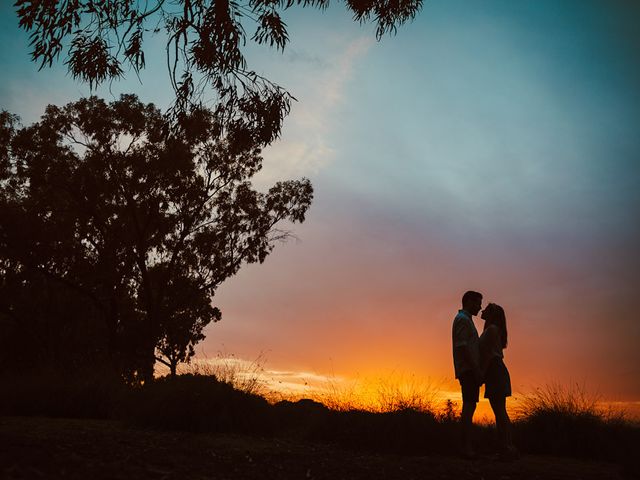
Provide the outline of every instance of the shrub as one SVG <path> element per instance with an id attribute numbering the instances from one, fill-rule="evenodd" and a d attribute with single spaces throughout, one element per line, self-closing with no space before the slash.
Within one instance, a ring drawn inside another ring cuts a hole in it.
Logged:
<path id="1" fill-rule="evenodd" d="M 219 381 L 213 376 L 187 374 L 174 377 L 163 377 L 146 384 L 130 393 L 123 416 L 125 420 L 134 425 L 184 431 L 207 432 L 267 433 L 273 431 L 273 422 L 271 407 L 265 399 L 257 395 L 245 393 L 235 389 L 230 384 Z"/>
<path id="2" fill-rule="evenodd" d="M 277 420 L 278 430 L 278 434 L 292 436 L 300 438 L 312 438 L 315 434 L 327 421 L 327 419 L 332 413 L 325 405 L 310 399 L 301 399 L 295 402 L 287 400 L 277 402 L 274 406 L 274 412 Z"/>
<path id="3" fill-rule="evenodd" d="M 376 413 L 360 410 L 346 411 L 329 411 L 324 422 L 318 424 L 317 428 L 311 435 L 311 440 L 319 440 L 339 443 L 349 449 L 404 454 L 423 454 L 443 451 L 447 448 L 441 440 L 441 425 L 432 413 L 407 409 L 390 412 Z"/>
<path id="4" fill-rule="evenodd" d="M 229 354 L 219 351 L 213 359 L 207 358 L 196 359 L 188 363 L 181 364 L 178 369 L 181 374 L 188 374 L 204 376 L 213 376 L 219 381 L 232 385 L 237 390 L 250 394 L 254 394 L 264 396 L 266 392 L 266 383 L 264 377 L 264 364 L 266 360 L 264 354 L 260 353 L 256 359 L 252 361 L 247 361 L 242 359 L 236 358 L 234 354 Z"/>
<path id="5" fill-rule="evenodd" d="M 519 416 L 514 424 L 514 435 L 517 445 L 525 452 L 540 454 L 567 455 L 628 463 L 627 468 L 633 467 L 630 462 L 640 447 L 640 430 L 625 419 L 623 414 L 616 414 L 599 408 L 597 396 L 590 394 L 583 385 L 564 386 L 556 383 L 537 389 L 523 398 L 518 412 Z"/>

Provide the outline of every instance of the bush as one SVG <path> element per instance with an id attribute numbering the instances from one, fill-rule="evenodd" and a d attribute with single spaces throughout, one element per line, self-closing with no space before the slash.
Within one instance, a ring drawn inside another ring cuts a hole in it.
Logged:
<path id="1" fill-rule="evenodd" d="M 88 370 L 72 374 L 41 370 L 22 375 L 4 376 L 1 383 L 3 393 L 0 397 L 0 415 L 30 415 L 84 418 L 117 418 L 136 426 L 196 432 L 217 432 L 271 435 L 338 444 L 348 449 L 401 454 L 455 454 L 459 451 L 460 435 L 458 410 L 453 402 L 448 402 L 442 411 L 435 413 L 427 408 L 432 403 L 418 402 L 416 395 L 399 397 L 393 390 L 391 411 L 335 410 L 313 400 L 283 401 L 273 405 L 254 393 L 239 390 L 230 383 L 221 381 L 214 375 L 186 374 L 175 377 L 162 377 L 140 387 L 127 387 L 115 376 Z M 547 385 L 522 398 L 519 415 L 514 422 L 514 441 L 523 453 L 565 455 L 618 462 L 632 475 L 640 475 L 640 468 L 635 463 L 636 453 L 640 448 L 640 429 L 621 416 L 599 409 L 597 399 L 578 386 Z M 475 442 L 481 452 L 488 453 L 497 450 L 495 427 L 477 425 L 474 432 Z M 409 398 L 418 408 L 402 408 L 398 398 Z"/>
<path id="2" fill-rule="evenodd" d="M 238 391 L 232 385 L 219 381 L 213 376 L 186 374 L 173 377 L 162 377 L 132 391 L 129 396 L 123 416 L 125 420 L 134 425 L 157 428 L 198 432 L 267 433 L 273 431 L 274 425 L 271 407 L 265 399 L 259 396 Z"/>
<path id="3" fill-rule="evenodd" d="M 632 464 L 636 454 L 640 447 L 640 429 L 625 420 L 624 415 L 610 412 L 599 408 L 597 397 L 588 393 L 582 385 L 565 386 L 558 384 L 550 384 L 524 397 L 519 410 L 519 417 L 514 424 L 514 435 L 516 444 L 525 452 L 539 454 L 565 455 L 618 462 L 623 464 L 628 471 L 638 472 L 638 467 Z"/>
<path id="4" fill-rule="evenodd" d="M 279 434 L 284 434 L 294 436 L 300 438 L 309 438 L 324 424 L 332 413 L 326 406 L 321 403 L 308 399 L 302 399 L 295 402 L 284 400 L 277 403 L 273 406 L 277 422 Z"/>
<path id="5" fill-rule="evenodd" d="M 311 435 L 311 439 L 334 442 L 338 443 L 350 449 L 403 454 L 422 454 L 446 451 L 448 442 L 443 442 L 442 433 L 443 427 L 433 414 L 409 409 L 390 412 L 376 413 L 365 411 L 330 411 L 324 422 L 320 423 Z"/>

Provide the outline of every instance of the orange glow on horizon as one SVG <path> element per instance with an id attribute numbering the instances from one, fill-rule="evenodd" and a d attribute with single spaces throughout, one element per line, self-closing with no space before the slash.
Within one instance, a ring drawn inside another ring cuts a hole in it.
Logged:
<path id="1" fill-rule="evenodd" d="M 259 393 L 272 402 L 284 400 L 296 401 L 305 398 L 315 400 L 333 409 L 342 410 L 358 409 L 376 412 L 383 412 L 406 408 L 431 411 L 441 415 L 447 407 L 447 401 L 453 402 L 454 411 L 458 414 L 461 407 L 461 394 L 457 381 L 446 378 L 435 379 L 431 377 L 385 370 L 371 370 L 372 374 L 355 376 L 331 374 L 324 375 L 302 371 L 275 370 L 265 368 L 263 357 L 250 361 L 232 357 L 217 356 L 216 358 L 195 358 L 191 365 L 183 365 L 179 371 L 183 373 L 200 373 L 216 375 L 220 379 L 231 383 L 242 389 L 250 388 L 253 393 Z M 579 401 L 593 404 L 597 410 L 605 414 L 623 413 L 626 419 L 640 422 L 640 401 L 613 400 L 601 398 L 583 385 L 564 386 L 557 384 L 540 384 L 541 389 L 559 388 L 561 392 L 576 396 L 584 396 Z M 513 419 L 523 415 L 523 400 L 534 393 L 531 388 L 523 391 L 514 390 L 514 394 L 507 399 L 507 409 Z M 480 423 L 494 423 L 494 417 L 488 400 L 483 398 L 483 387 L 473 421 Z M 156 372 L 159 376 L 167 374 L 166 368 L 159 367 Z"/>

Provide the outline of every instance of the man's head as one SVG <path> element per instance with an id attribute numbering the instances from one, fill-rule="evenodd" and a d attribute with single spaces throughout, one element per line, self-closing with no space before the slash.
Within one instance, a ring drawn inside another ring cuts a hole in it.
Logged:
<path id="1" fill-rule="evenodd" d="M 472 315 L 477 315 L 482 307 L 482 296 L 479 292 L 471 291 L 466 291 L 462 298 L 462 308 L 467 312 Z"/>

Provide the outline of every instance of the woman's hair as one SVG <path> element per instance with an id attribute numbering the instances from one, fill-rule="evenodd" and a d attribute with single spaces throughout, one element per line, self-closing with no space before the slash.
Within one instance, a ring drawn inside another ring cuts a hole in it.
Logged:
<path id="1" fill-rule="evenodd" d="M 503 308 L 497 304 L 491 303 L 485 308 L 485 312 L 488 309 L 490 313 L 485 320 L 484 330 L 486 330 L 490 325 L 494 325 L 498 327 L 500 334 L 501 340 L 501 344 L 503 349 L 507 347 L 507 336 L 506 316 Z"/>

